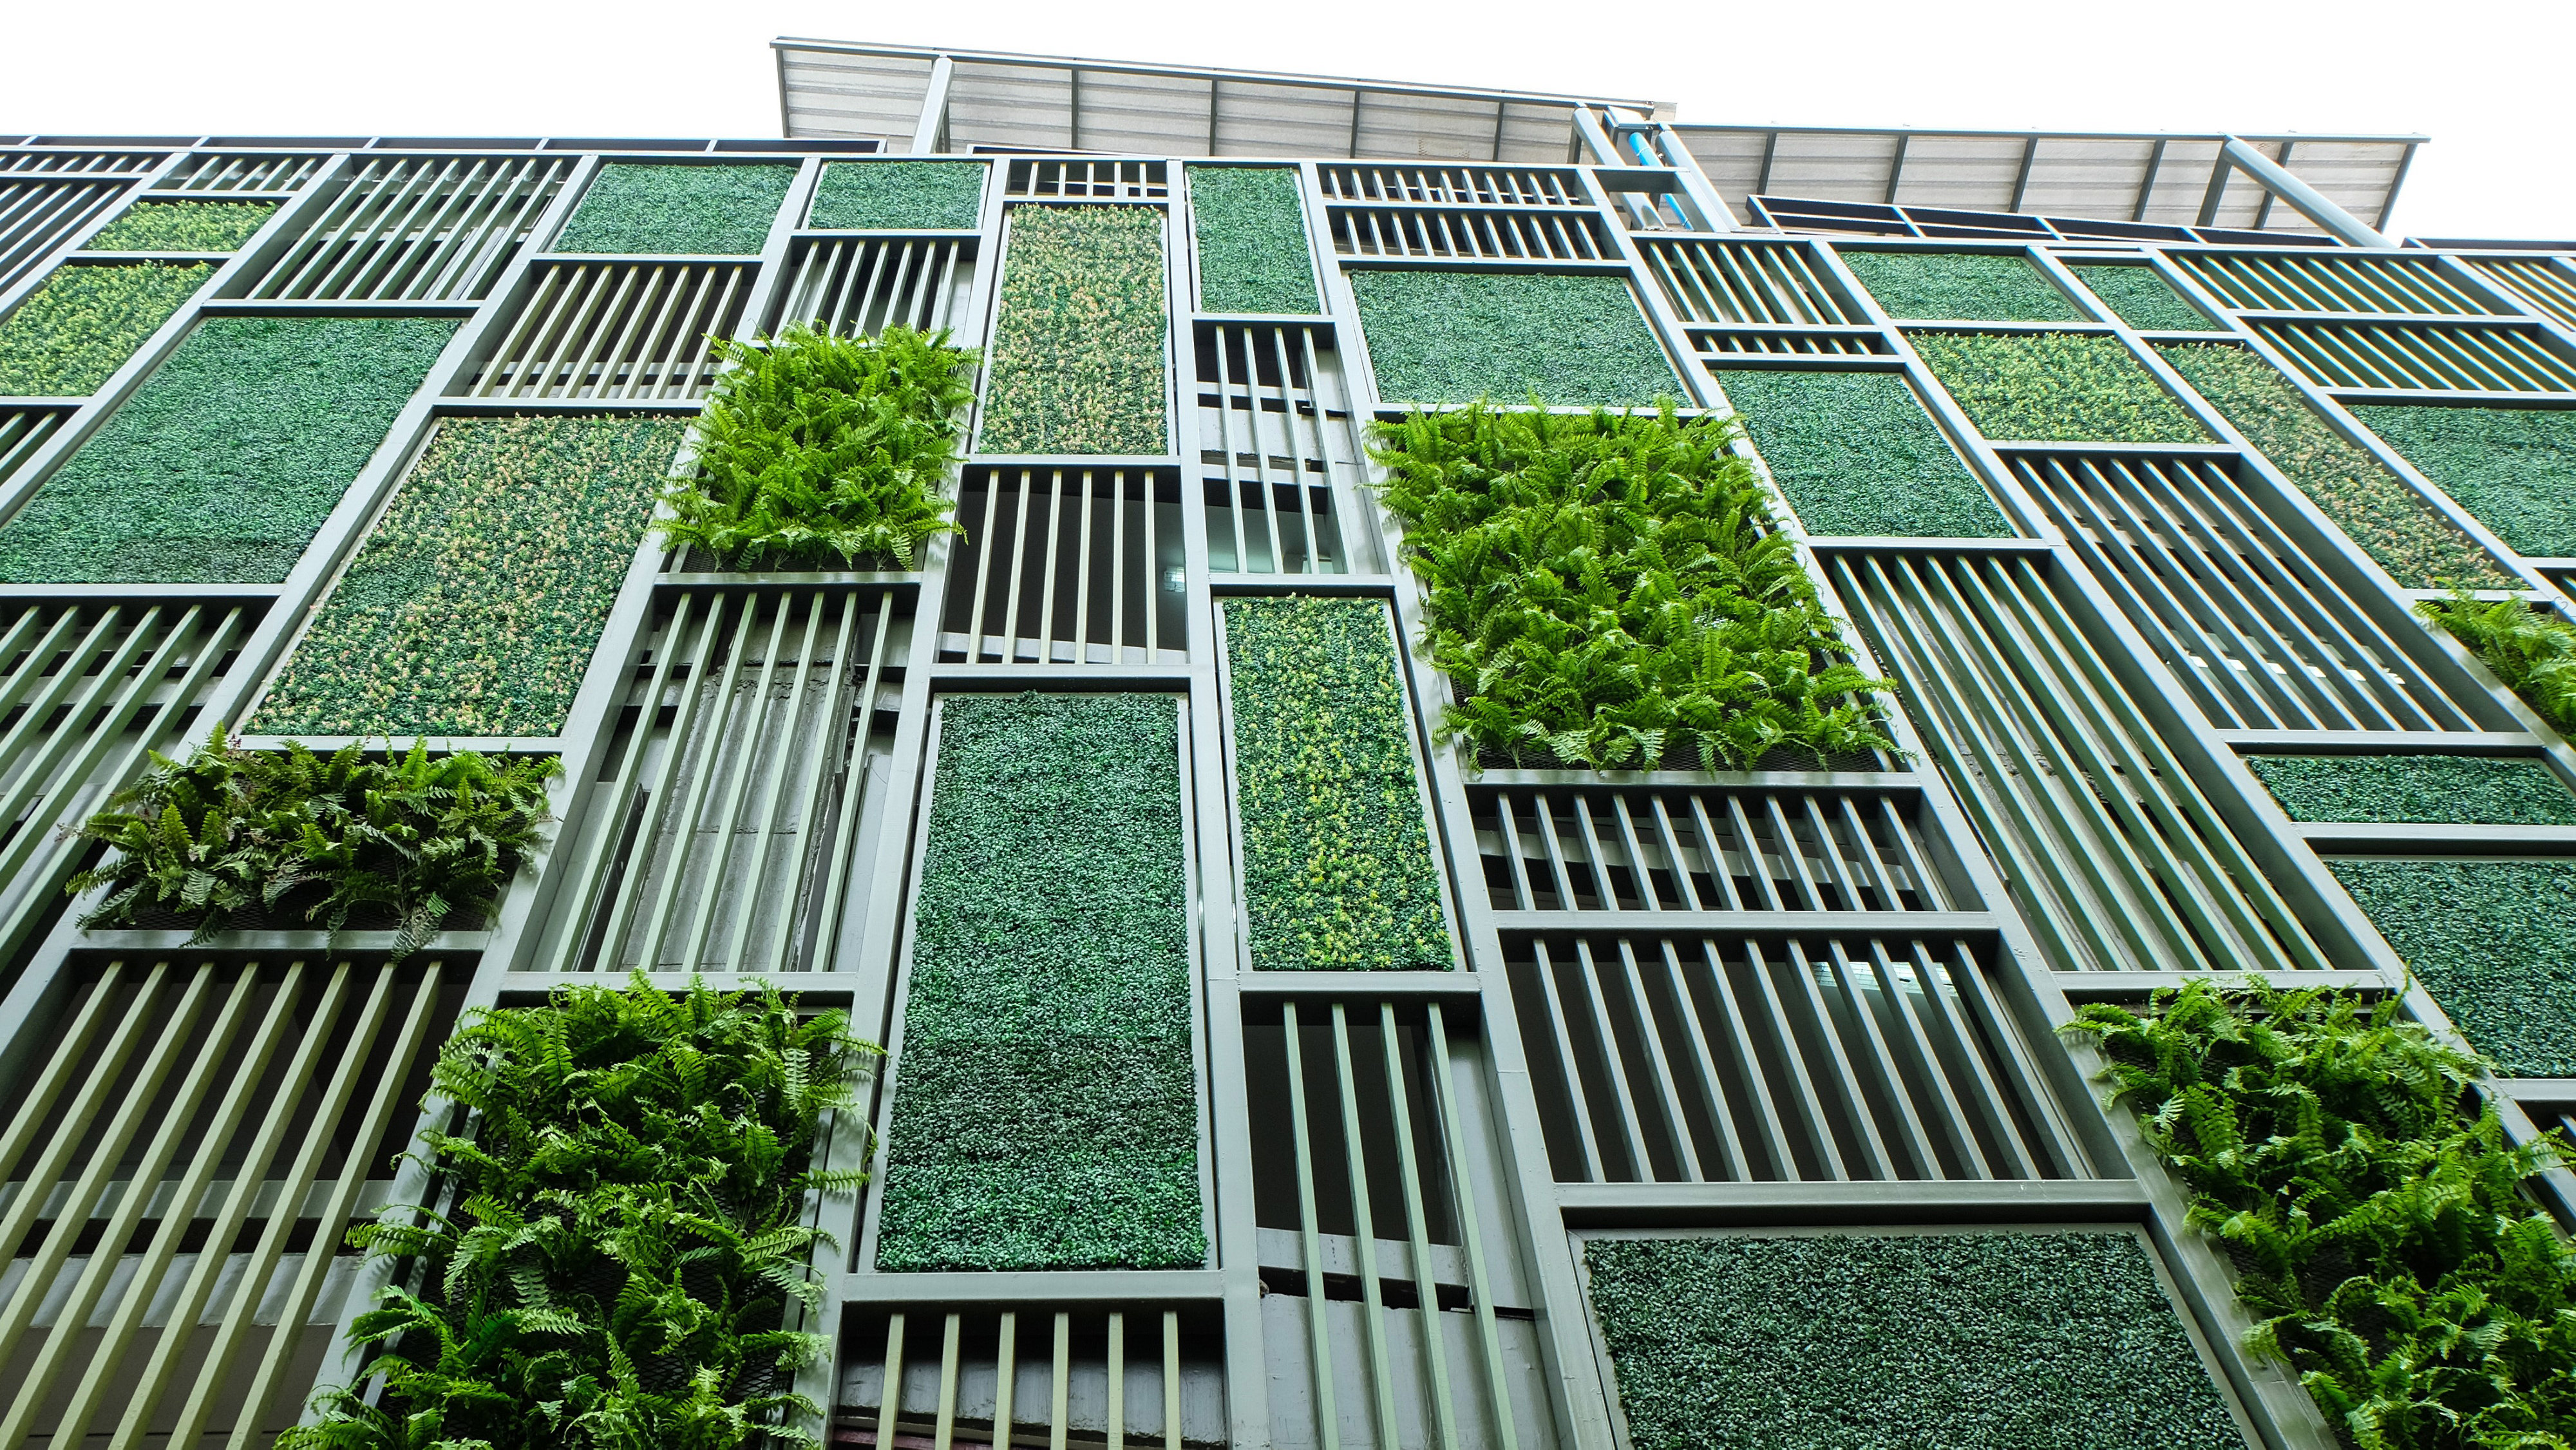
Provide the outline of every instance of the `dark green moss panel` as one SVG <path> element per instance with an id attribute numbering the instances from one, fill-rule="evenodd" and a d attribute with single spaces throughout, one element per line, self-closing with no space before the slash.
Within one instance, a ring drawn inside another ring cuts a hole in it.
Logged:
<path id="1" fill-rule="evenodd" d="M 1509 407 L 1536 400 L 1547 405 L 1612 406 L 1649 404 L 1659 397 L 1682 398 L 1681 385 L 1624 279 L 1609 276 L 1362 269 L 1349 274 L 1380 396 L 1393 403 L 1452 404 L 1487 398 Z"/>
<path id="2" fill-rule="evenodd" d="M 2216 441 L 2113 336 L 2059 332 L 2026 334 L 1917 332 L 1908 339 L 1985 438 L 2017 441 L 2210 443 Z"/>
<path id="3" fill-rule="evenodd" d="M 215 273 L 212 264 L 144 263 L 66 266 L 57 269 L 0 323 L 0 396 L 84 396 L 95 392 Z"/>
<path id="4" fill-rule="evenodd" d="M 2069 264 L 2078 279 L 2130 327 L 2146 331 L 2222 331 L 2226 330 L 2185 298 L 2149 266 L 2138 264 Z"/>
<path id="5" fill-rule="evenodd" d="M 1255 969 L 1449 969 L 1453 952 L 1419 790 L 1407 707 L 1389 610 L 1376 600 L 1233 599 L 1224 603 L 1235 771 L 1244 845 L 1245 903 Z"/>
<path id="6" fill-rule="evenodd" d="M 983 451 L 1020 454 L 1153 455 L 1165 452 L 1167 328 L 1163 215 L 1157 207 L 1026 204 L 1011 208 L 978 447 Z"/>
<path id="7" fill-rule="evenodd" d="M 1590 1293 L 1634 1450 L 2243 1450 L 2244 1442 L 2135 1237 L 2121 1232 L 1596 1239 L 1585 1247 Z"/>
<path id="8" fill-rule="evenodd" d="M 2247 765 L 2295 821 L 2547 825 L 2576 823 L 2576 797 L 2546 764 L 2534 759 L 2445 755 L 2315 756 L 2247 756 Z"/>
<path id="9" fill-rule="evenodd" d="M 763 247 L 798 168 L 770 163 L 681 164 L 612 162 L 603 164 L 552 250 L 563 253 L 756 256 Z"/>
<path id="10" fill-rule="evenodd" d="M 215 317 L 201 323 L 0 532 L 0 580 L 19 582 L 282 583 L 367 462 L 460 324 L 452 319 L 382 317 Z"/>
<path id="11" fill-rule="evenodd" d="M 2014 531 L 1934 423 L 1901 374 L 1729 369 L 1720 380 L 1771 474 L 1807 532 L 1818 535 L 1985 538 L 2013 536 Z"/>
<path id="12" fill-rule="evenodd" d="M 876 1268 L 889 1271 L 1186 1268 L 1204 1264 L 1176 702 L 1163 695 L 1024 696 L 946 697 L 914 911 L 912 955 L 888 1136 Z"/>
<path id="13" fill-rule="evenodd" d="M 2329 863 L 2334 874 L 2463 1034 L 2508 1077 L 2576 1077 L 2576 861 L 2508 860 L 2337 860 Z"/>
<path id="14" fill-rule="evenodd" d="M 2512 548 L 2527 556 L 2576 557 L 2576 411 L 2355 404 L 2351 413 Z"/>
<path id="15" fill-rule="evenodd" d="M 264 734 L 547 736 L 561 731 L 688 423 L 670 418 L 526 417 L 444 420 L 283 670 L 248 728 Z"/>
<path id="16" fill-rule="evenodd" d="M 1891 317 L 1900 319 L 2006 321 L 2087 321 L 2061 289 L 2024 256 L 2010 254 L 1860 251 L 1844 249 L 1840 258 Z"/>
<path id="17" fill-rule="evenodd" d="M 83 250 L 196 253 L 227 253 L 238 251 L 266 222 L 280 203 L 273 202 L 189 201 L 144 201 L 136 203 L 83 244 Z"/>
<path id="18" fill-rule="evenodd" d="M 1286 167 L 1191 166 L 1186 169 L 1199 276 L 1201 310 L 1213 312 L 1311 314 L 1320 310 L 1311 264 L 1298 171 Z"/>
<path id="19" fill-rule="evenodd" d="M 977 162 L 906 161 L 898 162 L 840 162 L 824 165 L 807 224 L 814 229 L 884 230 L 964 230 L 978 226 L 988 165 Z"/>

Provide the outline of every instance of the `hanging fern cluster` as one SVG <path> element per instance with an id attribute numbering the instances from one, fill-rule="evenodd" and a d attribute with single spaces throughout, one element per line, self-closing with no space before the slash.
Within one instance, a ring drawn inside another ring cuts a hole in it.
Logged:
<path id="1" fill-rule="evenodd" d="M 2067 1033 L 2099 1043 L 2110 1061 L 2103 1078 L 2142 1116 L 2148 1141 L 2189 1187 L 2192 1221 L 2223 1239 L 2239 1267 L 2238 1293 L 2258 1318 L 2249 1347 L 2290 1363 L 2346 1444 L 2368 1450 L 2541 1450 L 2576 1443 L 2576 1256 L 2520 1185 L 2575 1156 L 2557 1138 L 2516 1146 L 2469 1090 L 2480 1064 L 2398 1017 L 2398 1003 L 2312 989 L 2284 992 L 2253 982 L 2225 989 L 2201 983 L 2159 993 L 2144 1014 L 2106 1003 L 2086 1006 Z"/>
<path id="2" fill-rule="evenodd" d="M 819 1412 L 792 1388 L 793 1371 L 828 1352 L 824 1336 L 786 1328 L 787 1307 L 820 1308 L 808 1257 L 829 1236 L 799 1223 L 808 1191 L 854 1191 L 865 1175 L 817 1169 L 811 1158 L 824 1115 L 849 1109 L 873 1048 L 848 1036 L 842 1011 L 806 1016 L 773 989 L 725 997 L 698 984 L 676 1001 L 638 975 L 626 991 L 591 985 L 559 992 L 546 1007 L 481 1011 L 442 1049 L 431 1091 L 471 1116 L 462 1133 L 425 1132 L 424 1157 L 452 1187 L 450 1212 L 398 1207 L 350 1233 L 352 1243 L 397 1261 L 394 1281 L 352 1325 L 353 1341 L 382 1351 L 366 1370 L 382 1394 L 335 1388 L 316 1398 L 319 1420 L 282 1437 L 278 1450 L 670 1446 L 709 1450 L 774 1441 L 819 1443 L 797 1418 Z"/>
<path id="3" fill-rule="evenodd" d="M 841 338 L 800 323 L 760 342 L 719 341 L 714 345 L 732 366 L 721 376 L 698 425 L 701 440 L 695 475 L 676 482 L 664 496 L 673 516 L 659 525 L 675 546 L 697 546 L 728 567 L 816 567 L 878 559 L 912 569 L 918 545 L 934 534 L 957 531 L 942 493 L 947 472 L 957 458 L 960 414 L 972 397 L 973 352 L 948 345 L 947 334 L 892 327 L 876 339 Z"/>
<path id="4" fill-rule="evenodd" d="M 1405 553 L 1430 592 L 1425 614 L 1431 657 L 1463 696 L 1446 711 L 1445 728 L 1483 751 L 1526 764 L 1651 768 L 1670 758 L 1705 769 L 1746 768 L 1775 749 L 1815 755 L 1893 747 L 1864 702 L 1866 692 L 1894 688 L 1849 664 L 1850 649 L 1772 516 L 1753 470 L 1729 450 L 1739 431 L 1733 420 L 1677 419 L 1671 412 L 1569 415 L 1478 406 L 1379 426 L 1375 455 L 1389 470 L 1382 497 L 1406 527 Z"/>
<path id="5" fill-rule="evenodd" d="M 80 922 L 83 927 L 134 927 L 148 911 L 176 912 L 192 924 L 200 941 L 236 925 L 242 913 L 342 930 L 352 918 L 393 917 L 396 959 L 418 950 L 454 911 L 489 914 L 550 817 L 546 781 L 557 773 L 557 758 L 502 760 L 468 752 L 432 758 L 421 740 L 404 756 L 375 761 L 356 741 L 325 759 L 297 742 L 278 752 L 237 749 L 219 726 L 184 764 L 154 753 L 148 773 L 80 827 L 77 835 L 105 843 L 115 854 L 69 883 L 73 893 L 107 885 L 111 893 Z"/>
<path id="6" fill-rule="evenodd" d="M 2517 597 L 2482 603 L 2463 587 L 2444 600 L 2418 602 L 2417 613 L 2458 639 L 2534 710 L 2563 731 L 2576 731 L 2576 628 L 2548 610 L 2535 609 Z"/>

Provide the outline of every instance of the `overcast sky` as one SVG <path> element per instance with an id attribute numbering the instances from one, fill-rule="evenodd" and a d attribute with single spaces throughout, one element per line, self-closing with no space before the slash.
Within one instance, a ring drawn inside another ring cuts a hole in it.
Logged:
<path id="1" fill-rule="evenodd" d="M 777 136 L 780 126 L 769 40 L 779 35 L 858 39 L 1627 96 L 1678 102 L 1682 120 L 1726 123 L 2212 131 L 2421 132 L 2433 137 L 2406 182 L 2391 228 L 2420 235 L 2576 238 L 2576 172 L 2562 144 L 2576 0 L 2489 0 L 2470 11 L 2368 0 L 2158 0 L 2154 3 L 1884 3 L 1447 5 L 1388 0 L 1096 5 L 987 0 L 938 19 L 932 6 L 445 0 L 433 5 L 83 3 L 12 4 L 10 81 L 0 92 L 0 132 L 114 133 Z"/>

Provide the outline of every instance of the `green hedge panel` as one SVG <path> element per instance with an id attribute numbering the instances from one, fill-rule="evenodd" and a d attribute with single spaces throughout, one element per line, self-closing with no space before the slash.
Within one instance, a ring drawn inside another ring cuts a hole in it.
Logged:
<path id="1" fill-rule="evenodd" d="M 214 273 L 212 264 L 130 264 L 59 267 L 0 324 L 0 396 L 85 396 L 96 392 Z"/>
<path id="2" fill-rule="evenodd" d="M 2516 1077 L 2576 1076 L 2576 895 L 2576 861 L 2492 860 L 2337 860 L 2331 870 L 2474 1047 L 2494 1059 L 2502 1075 Z"/>
<path id="3" fill-rule="evenodd" d="M 16 582 L 282 583 L 460 325 L 453 319 L 382 317 L 215 317 L 203 321 L 0 532 L 0 580 Z"/>
<path id="4" fill-rule="evenodd" d="M 1841 259 L 1890 316 L 1898 319 L 2014 321 L 2087 321 L 2063 291 L 2024 256 L 1980 253 L 1879 252 L 1842 249 Z"/>
<path id="5" fill-rule="evenodd" d="M 1590 1292 L 1634 1450 L 2243 1450 L 2243 1441 L 2137 1241 L 2125 1232 L 1595 1240 L 1585 1247 Z"/>
<path id="6" fill-rule="evenodd" d="M 1252 963 L 1256 969 L 1448 969 L 1455 963 L 1426 825 L 1389 609 L 1377 600 L 1231 599 L 1224 604 L 1233 738 Z"/>
<path id="7" fill-rule="evenodd" d="M 979 447 L 988 453 L 1161 455 L 1166 449 L 1166 299 L 1162 212 L 1152 207 L 1024 204 L 1011 209 Z"/>
<path id="8" fill-rule="evenodd" d="M 563 253 L 753 255 L 761 252 L 798 167 L 765 163 L 692 164 L 608 162 L 603 165 L 552 249 Z"/>
<path id="9" fill-rule="evenodd" d="M 2015 532 L 1930 418 L 1903 378 L 1894 374 L 1729 369 L 1721 380 L 1777 484 L 1809 533 L 1821 535 L 1944 537 L 2011 537 Z"/>
<path id="10" fill-rule="evenodd" d="M 445 421 L 290 659 L 249 728 L 266 734 L 544 736 L 561 731 L 687 424 L 679 419 L 532 417 Z"/>
<path id="11" fill-rule="evenodd" d="M 2512 548 L 2527 556 L 2576 557 L 2576 411 L 2356 404 L 2352 413 Z"/>
<path id="12" fill-rule="evenodd" d="M 2024 441 L 2209 443 L 2215 441 L 2115 338 L 2096 334 L 2000 334 L 1915 332 L 1908 339 L 1987 439 Z"/>
<path id="13" fill-rule="evenodd" d="M 2431 588 L 2446 580 L 2482 587 L 2520 587 L 2476 543 L 2442 517 L 2367 451 L 2330 428 L 2276 369 L 2248 349 L 2228 344 L 2160 344 L 2159 351 L 2176 371 L 2403 588 Z"/>
<path id="14" fill-rule="evenodd" d="M 889 1133 L 876 1267 L 888 1271 L 1199 1267 L 1206 1259 L 1200 1189 L 1176 703 L 1164 695 L 1041 696 L 946 698 L 914 914 L 912 956 Z"/>
<path id="15" fill-rule="evenodd" d="M 277 202 L 143 201 L 133 205 L 84 244 L 82 250 L 203 253 L 238 251 L 267 221 L 277 208 Z"/>
<path id="16" fill-rule="evenodd" d="M 2077 277 L 2127 325 L 2142 330 L 2217 332 L 2226 329 L 2192 304 L 2149 266 L 2132 264 L 2069 264 Z"/>
<path id="17" fill-rule="evenodd" d="M 1298 172 L 1290 167 L 1186 167 L 1199 273 L 1201 310 L 1221 312 L 1312 314 L 1320 310 L 1313 274 Z"/>
<path id="18" fill-rule="evenodd" d="M 2548 766 L 2538 760 L 2439 755 L 2297 757 L 2257 755 L 2246 762 L 2294 821 L 2502 824 L 2576 824 L 2576 798 Z"/>
<path id="19" fill-rule="evenodd" d="M 989 166 L 974 162 L 907 161 L 875 163 L 847 162 L 825 164 L 809 214 L 807 226 L 817 229 L 903 230 L 932 229 L 972 229 L 979 225 L 983 190 Z"/>
<path id="20" fill-rule="evenodd" d="M 1489 398 L 1498 403 L 1591 406 L 1643 405 L 1662 397 L 1683 398 L 1682 386 L 1624 279 L 1605 276 L 1405 270 L 1355 270 L 1349 274 L 1380 396 L 1390 402 L 1444 404 Z"/>

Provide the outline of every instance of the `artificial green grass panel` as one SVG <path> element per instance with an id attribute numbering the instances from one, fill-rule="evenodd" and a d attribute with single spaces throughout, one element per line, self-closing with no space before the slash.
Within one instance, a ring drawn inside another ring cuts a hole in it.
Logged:
<path id="1" fill-rule="evenodd" d="M 688 423 L 678 418 L 525 417 L 445 420 L 290 659 L 248 728 L 263 734 L 543 736 L 560 732 Z"/>
<path id="2" fill-rule="evenodd" d="M 2576 555 L 2576 411 L 2393 405 L 2354 405 L 2352 413 L 2512 548 L 2527 556 L 2560 557 Z"/>
<path id="3" fill-rule="evenodd" d="M 1830 535 L 1984 538 L 2013 536 L 2015 532 L 1933 422 L 1904 379 L 1897 374 L 1729 369 L 1721 381 L 1778 486 L 1809 534 Z"/>
<path id="4" fill-rule="evenodd" d="M 1585 1246 L 1590 1292 L 1634 1450 L 2221 1450 L 2242 1450 L 2244 1443 L 2137 1241 L 2127 1232 L 1598 1239 Z"/>
<path id="5" fill-rule="evenodd" d="M 1244 844 L 1245 906 L 1254 969 L 1449 969 L 1455 962 L 1424 816 L 1393 629 L 1387 606 L 1375 600 L 1269 598 L 1228 600 L 1224 606 L 1236 781 Z"/>
<path id="6" fill-rule="evenodd" d="M 756 255 L 761 252 L 798 168 L 768 163 L 683 164 L 610 162 L 603 165 L 552 249 L 558 252 L 606 254 Z"/>
<path id="7" fill-rule="evenodd" d="M 2432 588 L 2446 581 L 2478 587 L 2518 588 L 2521 584 L 2365 449 L 2335 431 L 2309 407 L 2293 385 L 2262 358 L 2245 348 L 2221 344 L 2159 344 L 2159 352 L 2176 371 L 2403 588 Z"/>
<path id="8" fill-rule="evenodd" d="M 2473 1046 L 2494 1060 L 2503 1077 L 2576 1077 L 2576 914 L 2576 861 L 2496 860 L 2337 860 L 2329 863 L 2334 874 Z"/>
<path id="9" fill-rule="evenodd" d="M 1680 383 L 1624 279 L 1610 276 L 1362 269 L 1349 274 L 1380 396 L 1390 402 L 1446 404 L 1489 398 L 1499 403 L 1592 406 L 1634 405 L 1683 396 Z"/>
<path id="10" fill-rule="evenodd" d="M 2132 264 L 2069 264 L 2079 279 L 2127 325 L 2142 330 L 2218 332 L 2226 330 L 2185 298 L 2149 266 Z"/>
<path id="11" fill-rule="evenodd" d="M 454 319 L 383 317 L 216 317 L 205 319 L 0 532 L 0 580 L 15 582 L 281 583 L 359 473 L 460 324 Z"/>
<path id="12" fill-rule="evenodd" d="M 144 201 L 135 203 L 83 245 L 83 250 L 199 253 L 237 252 L 266 222 L 278 207 L 276 202 Z"/>
<path id="13" fill-rule="evenodd" d="M 983 189 L 989 166 L 975 162 L 906 161 L 877 163 L 845 162 L 825 164 L 806 224 L 817 229 L 906 230 L 937 229 L 972 229 L 979 224 Z"/>
<path id="14" fill-rule="evenodd" d="M 1186 168 L 1198 265 L 1201 310 L 1217 312 L 1311 314 L 1320 310 L 1312 269 L 1297 170 L 1287 167 L 1190 166 Z"/>
<path id="15" fill-rule="evenodd" d="M 2023 255 L 1926 252 L 1877 252 L 1845 249 L 1840 253 L 1842 260 L 1891 317 L 1902 319 L 1947 319 L 2001 321 L 2087 321 L 2064 292 Z"/>
<path id="16" fill-rule="evenodd" d="M 1200 1200 L 1176 702 L 1164 695 L 947 696 L 913 918 L 912 957 L 889 1130 L 876 1267 L 884 1271 L 1199 1267 L 1207 1258 Z"/>
<path id="17" fill-rule="evenodd" d="M 2256 755 L 2245 761 L 2293 820 L 2327 822 L 2510 824 L 2576 824 L 2576 797 L 2543 762 L 2526 758 L 2493 758 L 2449 755 L 2303 756 Z"/>
<path id="18" fill-rule="evenodd" d="M 61 266 L 0 323 L 0 396 L 82 396 L 95 393 L 214 273 L 211 263 Z"/>
<path id="19" fill-rule="evenodd" d="M 996 453 L 1158 455 L 1166 451 L 1166 294 L 1162 212 L 1154 207 L 1026 204 L 1011 208 L 979 447 Z"/>
<path id="20" fill-rule="evenodd" d="M 2209 443 L 2215 441 L 2115 338 L 2098 334 L 2043 333 L 2031 334 L 1915 332 L 1908 339 L 1986 438 L 2021 441 Z"/>

